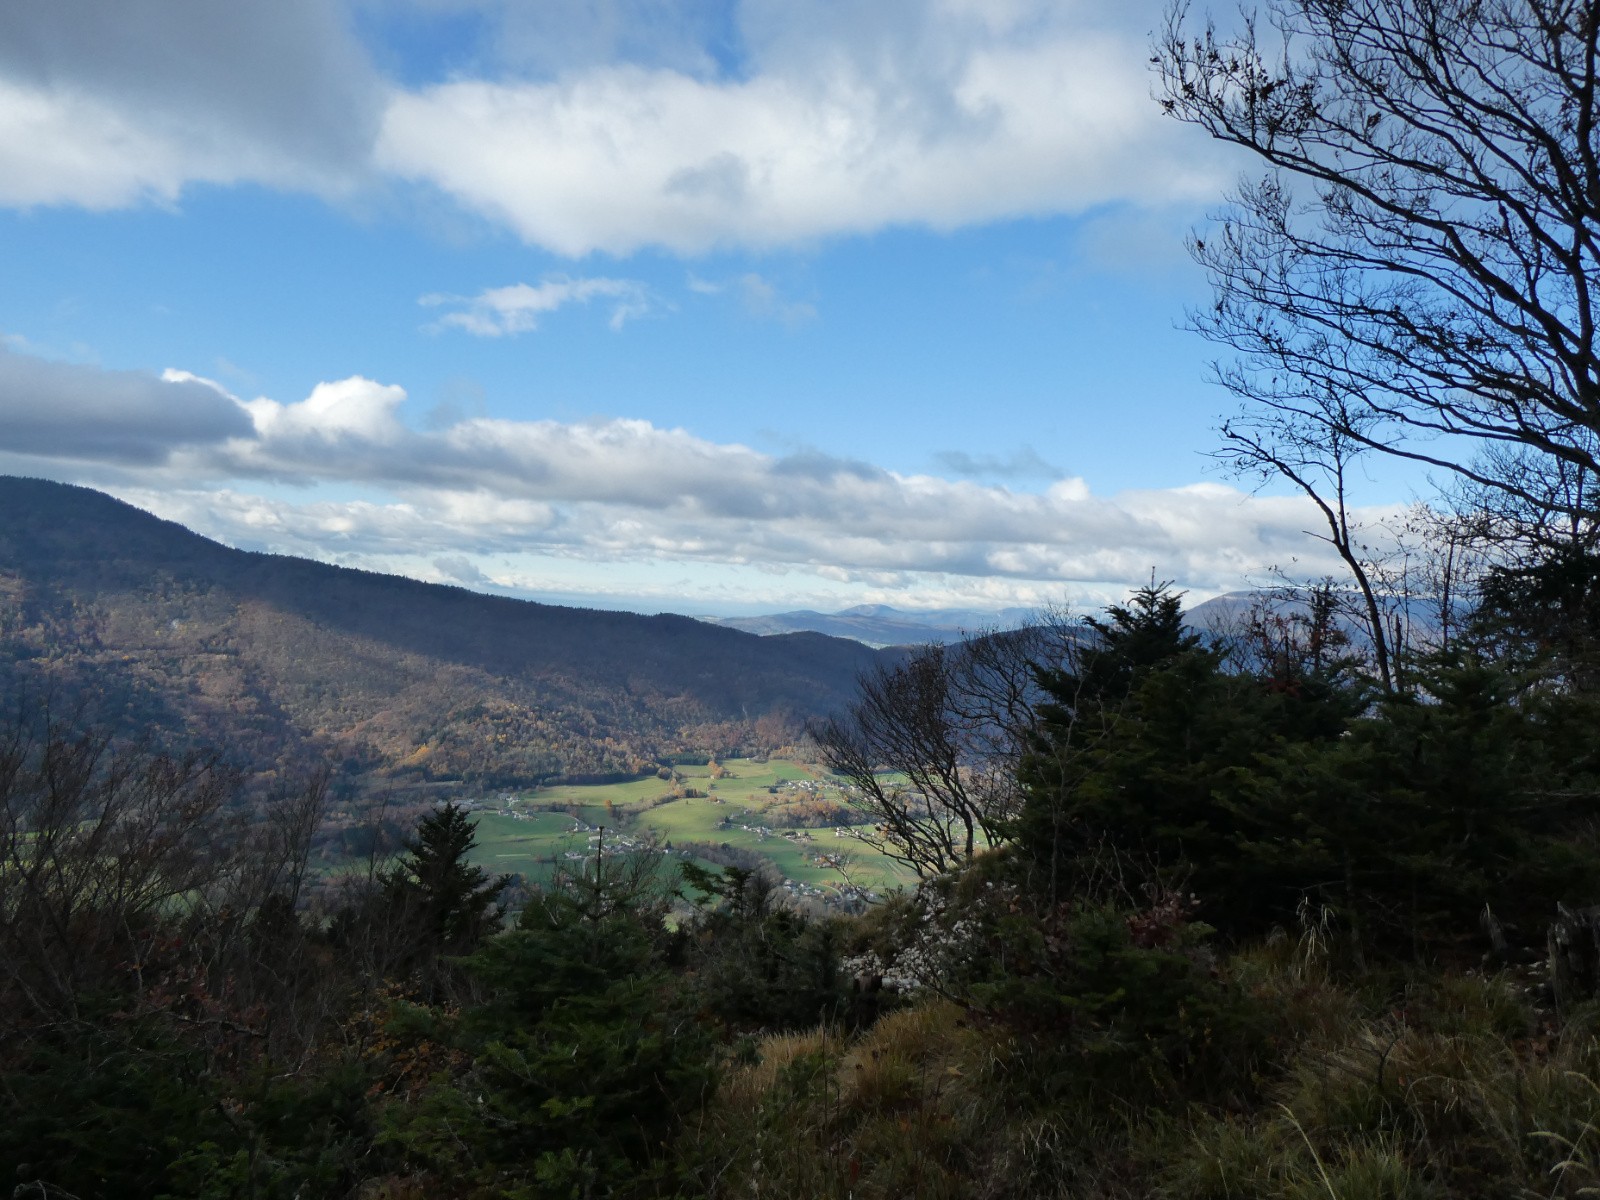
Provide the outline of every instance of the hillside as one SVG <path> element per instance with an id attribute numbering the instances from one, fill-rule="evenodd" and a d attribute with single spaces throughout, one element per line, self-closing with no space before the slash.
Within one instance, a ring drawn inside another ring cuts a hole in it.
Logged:
<path id="1" fill-rule="evenodd" d="M 670 753 L 780 744 L 802 719 L 839 705 L 877 654 L 859 643 L 808 633 L 766 638 L 677 616 L 652 616 L 543 605 L 292 558 L 230 549 L 88 488 L 0 476 L 0 689 L 6 697 L 49 695 L 55 706 L 87 704 L 91 718 L 120 727 L 225 745 L 234 756 L 257 766 L 332 753 L 347 775 L 398 781 L 464 780 L 490 786 L 627 772 Z"/>

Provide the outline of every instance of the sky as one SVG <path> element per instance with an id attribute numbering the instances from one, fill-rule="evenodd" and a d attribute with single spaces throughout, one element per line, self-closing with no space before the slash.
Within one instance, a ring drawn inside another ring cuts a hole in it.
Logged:
<path id="1" fill-rule="evenodd" d="M 227 543 L 542 600 L 724 616 L 877 602 L 908 608 L 1100 605 L 1155 575 L 1202 597 L 1259 583 L 1275 567 L 1313 576 L 1333 568 L 1306 501 L 1220 475 L 1209 455 L 1231 398 L 1206 378 L 1215 350 L 1182 325 L 1209 291 L 1183 249 L 1246 164 L 1164 116 L 1151 98 L 1150 37 L 1163 18 L 1160 0 L 439 0 L 118 0 L 6 0 L 0 17 L 0 472 L 89 484 Z M 1393 478 L 1365 484 L 1361 500 L 1378 510 L 1405 497 Z"/>

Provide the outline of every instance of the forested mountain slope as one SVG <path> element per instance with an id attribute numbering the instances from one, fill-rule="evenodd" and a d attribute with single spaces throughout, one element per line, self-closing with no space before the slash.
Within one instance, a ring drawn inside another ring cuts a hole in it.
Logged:
<path id="1" fill-rule="evenodd" d="M 515 784 L 551 776 L 623 773 L 670 752 L 778 745 L 808 716 L 839 705 L 877 653 L 855 642 L 808 633 L 764 638 L 672 615 L 651 616 L 544 605 L 286 557 L 233 550 L 90 489 L 0 476 L 0 688 L 7 697 L 48 695 L 56 706 L 88 703 L 92 720 L 215 743 L 254 767 L 331 752 L 348 775 Z"/>

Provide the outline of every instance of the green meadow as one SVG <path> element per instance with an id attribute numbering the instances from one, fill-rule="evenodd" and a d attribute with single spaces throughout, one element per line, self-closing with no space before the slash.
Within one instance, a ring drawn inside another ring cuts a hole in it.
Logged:
<path id="1" fill-rule="evenodd" d="M 825 771 L 792 761 L 729 759 L 714 776 L 713 765 L 681 765 L 674 780 L 651 776 L 621 783 L 559 786 L 525 792 L 476 812 L 479 839 L 473 860 L 490 872 L 520 874 L 531 880 L 547 879 L 564 856 L 594 853 L 594 828 L 604 826 L 607 842 L 615 846 L 646 838 L 662 845 L 705 843 L 747 850 L 767 859 L 784 878 L 827 892 L 847 882 L 880 893 L 913 881 L 907 870 L 850 836 L 837 836 L 832 825 L 816 828 L 782 828 L 784 809 L 817 802 L 837 803 L 843 798 L 838 784 Z"/>

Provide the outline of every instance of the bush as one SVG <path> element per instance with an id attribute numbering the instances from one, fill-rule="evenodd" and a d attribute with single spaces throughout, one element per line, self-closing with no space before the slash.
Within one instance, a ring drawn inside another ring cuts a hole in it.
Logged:
<path id="1" fill-rule="evenodd" d="M 700 913 L 685 926 L 688 984 L 699 1008 L 729 1030 L 746 1033 L 795 1029 L 854 1016 L 851 993 L 841 967 L 841 932 L 836 919 L 813 919 L 792 910 L 764 872 L 731 866 L 714 873 L 687 862 L 679 865 L 688 886 L 700 895 Z"/>
<path id="2" fill-rule="evenodd" d="M 1562 902 L 1583 904 L 1600 898 L 1600 847 L 1586 814 L 1597 783 L 1589 749 L 1594 711 L 1589 700 L 1546 688 L 1469 657 L 1444 655 L 1414 666 L 1415 694 L 1374 697 L 1333 677 L 1309 677 L 1291 688 L 1275 679 L 1225 671 L 1217 654 L 1194 647 L 1181 647 L 1125 673 L 1127 691 L 1054 709 L 1039 750 L 1024 766 L 1026 800 L 1016 834 L 1052 894 L 1079 895 L 1083 879 L 1112 859 L 1122 870 L 1135 863 L 1146 885 L 1191 887 L 1205 900 L 1204 916 L 1230 943 L 1292 924 L 1303 902 L 1329 907 L 1373 951 L 1399 958 L 1455 957 L 1475 937 L 1482 907 L 1528 928 L 1538 927 Z"/>

